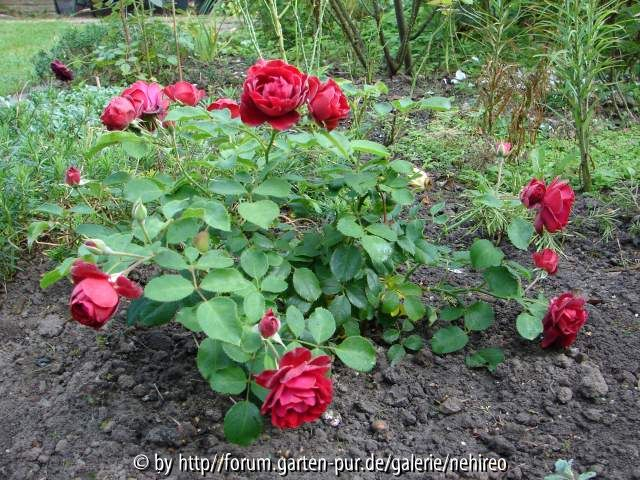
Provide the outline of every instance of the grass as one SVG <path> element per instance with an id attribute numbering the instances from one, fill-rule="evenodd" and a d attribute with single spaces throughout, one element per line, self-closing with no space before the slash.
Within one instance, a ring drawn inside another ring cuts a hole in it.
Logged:
<path id="1" fill-rule="evenodd" d="M 0 96 L 5 96 L 17 93 L 27 84 L 33 81 L 35 77 L 34 67 L 31 61 L 32 56 L 44 47 L 53 45 L 58 35 L 66 29 L 70 27 L 70 23 L 56 19 L 57 20 L 0 20 L 0 45 L 3 45 L 3 54 L 0 58 Z"/>

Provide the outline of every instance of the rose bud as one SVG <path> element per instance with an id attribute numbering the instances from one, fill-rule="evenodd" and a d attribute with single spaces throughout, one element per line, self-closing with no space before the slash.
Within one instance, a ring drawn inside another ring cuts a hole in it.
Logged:
<path id="1" fill-rule="evenodd" d="M 260 333 L 263 338 L 269 338 L 276 334 L 279 331 L 281 324 L 280 320 L 275 316 L 272 309 L 268 309 L 260 321 L 258 327 Z"/>
<path id="2" fill-rule="evenodd" d="M 510 142 L 506 142 L 502 141 L 504 142 L 499 142 L 496 146 L 496 154 L 501 157 L 505 157 L 509 155 L 510 151 L 511 151 L 512 145 Z"/>
<path id="3" fill-rule="evenodd" d="M 152 120 L 156 117 L 163 120 L 167 113 L 167 110 L 170 102 L 163 91 L 162 87 L 156 83 L 149 83 L 138 80 L 120 94 L 131 101 L 135 108 L 136 115 L 144 120 L 148 121 Z"/>
<path id="4" fill-rule="evenodd" d="M 312 118 L 320 125 L 330 131 L 336 128 L 340 120 L 347 118 L 349 114 L 350 108 L 347 99 L 338 85 L 334 80 L 330 79 L 324 84 L 316 77 L 309 77 L 309 92 L 310 90 L 308 101 L 309 112 Z"/>
<path id="5" fill-rule="evenodd" d="M 52 71 L 58 80 L 66 82 L 73 80 L 74 76 L 73 72 L 68 66 L 57 59 L 54 59 L 50 65 Z"/>
<path id="6" fill-rule="evenodd" d="M 110 131 L 117 130 L 125 130 L 136 117 L 136 110 L 131 101 L 123 97 L 116 97 L 112 99 L 103 112 L 100 118 L 102 122 Z"/>
<path id="7" fill-rule="evenodd" d="M 71 270 L 72 279 L 75 286 L 72 292 L 69 304 L 72 317 L 81 324 L 97 329 L 101 328 L 113 315 L 117 309 L 120 296 L 133 299 L 142 296 L 142 287 L 122 276 L 118 276 L 115 280 L 110 276 L 99 269 L 96 265 L 87 263 L 81 260 L 77 260 Z"/>
<path id="8" fill-rule="evenodd" d="M 563 229 L 568 223 L 569 218 L 575 198 L 575 194 L 568 182 L 562 181 L 557 177 L 546 187 L 546 191 L 542 200 L 539 206 L 539 211 L 534 223 L 534 227 L 539 234 L 543 231 L 543 227 L 550 233 L 554 233 Z"/>
<path id="9" fill-rule="evenodd" d="M 553 275 L 557 272 L 558 266 L 559 258 L 556 252 L 552 249 L 546 248 L 541 251 L 537 252 L 532 255 L 534 263 L 537 267 L 546 271 L 549 275 Z"/>
<path id="10" fill-rule="evenodd" d="M 170 85 L 164 88 L 164 92 L 171 100 L 178 101 L 186 105 L 192 106 L 196 106 L 205 95 L 205 91 L 198 89 L 196 85 L 185 81 L 179 81 L 172 85 Z"/>
<path id="11" fill-rule="evenodd" d="M 240 114 L 240 107 L 237 102 L 227 98 L 223 98 L 217 100 L 209 105 L 207 108 L 208 111 L 228 109 L 231 115 L 231 118 L 237 118 Z"/>
<path id="12" fill-rule="evenodd" d="M 325 412 L 333 397 L 333 389 L 331 380 L 325 376 L 330 369 L 331 361 L 329 356 L 324 355 L 312 358 L 311 351 L 303 347 L 299 347 L 287 353 L 280 360 L 278 370 L 266 370 L 255 377 L 256 383 L 269 390 L 268 394 L 261 408 L 262 415 L 270 413 L 272 424 L 279 428 L 298 428 L 302 423 L 315 421 Z"/>
<path id="13" fill-rule="evenodd" d="M 533 178 L 529 183 L 522 191 L 520 195 L 520 198 L 524 206 L 529 209 L 532 208 L 537 207 L 542 200 L 544 196 L 546 189 L 545 183 L 543 181 Z"/>
<path id="14" fill-rule="evenodd" d="M 89 239 L 84 242 L 84 246 L 92 253 L 98 255 L 108 255 L 114 251 L 106 245 L 105 242 L 99 239 Z"/>
<path id="15" fill-rule="evenodd" d="M 132 212 L 131 214 L 134 219 L 139 222 L 144 222 L 147 217 L 147 210 L 142 201 L 139 198 L 134 204 L 132 208 Z"/>
<path id="16" fill-rule="evenodd" d="M 193 244 L 200 253 L 205 253 L 209 250 L 210 236 L 208 230 L 204 230 L 195 235 L 193 240 Z"/>
<path id="17" fill-rule="evenodd" d="M 273 60 L 269 61 L 259 60 L 256 64 L 249 68 L 243 87 L 240 105 L 240 113 L 242 121 L 246 124 L 252 126 L 258 126 L 265 122 L 269 123 L 273 128 L 281 131 L 289 128 L 299 122 L 300 114 L 295 110 L 306 101 L 308 88 L 306 75 L 293 66 L 281 60 Z"/>
<path id="18" fill-rule="evenodd" d="M 564 293 L 558 297 L 551 299 L 548 311 L 543 320 L 543 339 L 541 343 L 541 348 L 547 348 L 551 346 L 558 346 L 566 348 L 573 344 L 579 331 L 586 322 L 588 314 L 584 308 L 585 304 L 585 300 L 579 297 L 575 297 L 572 293 Z"/>
<path id="19" fill-rule="evenodd" d="M 81 180 L 81 174 L 80 170 L 73 166 L 68 168 L 65 174 L 65 183 L 70 186 L 75 186 L 80 184 Z"/>

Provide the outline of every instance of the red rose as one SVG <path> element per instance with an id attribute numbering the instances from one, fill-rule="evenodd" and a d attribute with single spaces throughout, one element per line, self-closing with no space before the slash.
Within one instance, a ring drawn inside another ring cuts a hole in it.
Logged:
<path id="1" fill-rule="evenodd" d="M 207 108 L 208 111 L 227 109 L 231 112 L 231 118 L 237 118 L 240 114 L 240 106 L 235 101 L 226 98 L 222 98 L 217 100 L 209 105 Z"/>
<path id="2" fill-rule="evenodd" d="M 72 279 L 75 286 L 72 292 L 69 304 L 72 317 L 81 324 L 97 329 L 101 328 L 114 314 L 119 304 L 119 296 L 130 298 L 139 298 L 142 294 L 142 288 L 122 275 L 114 279 L 109 275 L 101 271 L 96 265 L 85 262 L 77 259 L 71 270 Z"/>
<path id="3" fill-rule="evenodd" d="M 520 199 L 526 208 L 533 208 L 539 205 L 543 198 L 546 190 L 546 186 L 544 182 L 540 180 L 533 178 L 529 183 L 522 191 L 520 195 Z"/>
<path id="4" fill-rule="evenodd" d="M 249 68 L 243 87 L 240 106 L 240 113 L 242 121 L 246 124 L 252 126 L 258 126 L 265 122 L 269 123 L 272 127 L 278 130 L 286 130 L 298 122 L 300 117 L 296 109 L 306 101 L 308 89 L 307 77 L 296 68 L 281 60 L 273 60 L 269 61 L 259 60 L 256 64 Z"/>
<path id="5" fill-rule="evenodd" d="M 196 85 L 185 81 L 179 81 L 172 85 L 170 85 L 164 88 L 164 92 L 171 100 L 178 101 L 186 105 L 192 106 L 196 106 L 201 99 L 205 97 L 205 91 L 198 89 Z"/>
<path id="6" fill-rule="evenodd" d="M 263 338 L 269 338 L 276 334 L 279 331 L 281 324 L 280 320 L 275 316 L 272 309 L 268 309 L 258 324 L 258 328 Z"/>
<path id="7" fill-rule="evenodd" d="M 541 233 L 544 227 L 548 232 L 553 233 L 562 230 L 567 224 L 575 198 L 574 191 L 567 182 L 556 177 L 547 187 L 543 198 L 538 207 L 539 211 L 534 223 L 534 227 L 538 233 Z"/>
<path id="8" fill-rule="evenodd" d="M 74 186 L 80 184 L 81 178 L 81 174 L 80 170 L 73 166 L 69 167 L 65 174 L 65 183 L 70 186 Z"/>
<path id="9" fill-rule="evenodd" d="M 543 320 L 543 339 L 541 344 L 542 348 L 547 348 L 551 346 L 560 346 L 565 348 L 573 344 L 579 331 L 586 322 L 588 314 L 584 308 L 585 304 L 585 300 L 579 297 L 575 297 L 572 293 L 564 293 L 558 297 L 553 298 L 550 302 L 548 311 Z"/>
<path id="10" fill-rule="evenodd" d="M 103 112 L 100 118 L 103 124 L 106 126 L 108 130 L 125 130 L 136 117 L 136 109 L 129 99 L 122 97 L 116 97 L 112 99 Z"/>
<path id="11" fill-rule="evenodd" d="M 310 114 L 315 121 L 326 129 L 330 131 L 336 128 L 340 120 L 347 118 L 349 114 L 350 108 L 347 100 L 341 89 L 334 80 L 330 79 L 323 85 L 317 77 L 309 77 L 309 93 L 308 105 Z"/>
<path id="12" fill-rule="evenodd" d="M 142 117 L 156 116 L 161 120 L 165 117 L 169 104 L 169 100 L 164 93 L 162 87 L 156 83 L 149 83 L 139 80 L 123 91 L 121 95 L 131 101 L 135 108 L 137 116 Z"/>
<path id="13" fill-rule="evenodd" d="M 556 252 L 551 249 L 547 248 L 543 250 L 538 252 L 537 252 L 532 255 L 534 263 L 537 267 L 547 271 L 548 274 L 552 275 L 556 273 L 558 268 L 558 264 L 559 258 Z"/>
<path id="14" fill-rule="evenodd" d="M 59 60 L 56 59 L 51 62 L 50 66 L 52 71 L 58 80 L 66 82 L 73 80 L 74 75 L 71 69 L 66 65 Z"/>
<path id="15" fill-rule="evenodd" d="M 266 370 L 254 378 L 259 385 L 270 390 L 260 410 L 263 415 L 270 412 L 273 425 L 279 428 L 298 428 L 302 423 L 314 421 L 320 417 L 332 400 L 333 394 L 332 381 L 325 376 L 330 367 L 331 358 L 325 355 L 314 358 L 309 350 L 301 346 L 285 354 L 280 360 L 278 370 Z"/>

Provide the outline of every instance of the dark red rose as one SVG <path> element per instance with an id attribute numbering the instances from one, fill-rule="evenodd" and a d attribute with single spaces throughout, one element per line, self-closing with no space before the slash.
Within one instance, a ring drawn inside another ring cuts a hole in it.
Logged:
<path id="1" fill-rule="evenodd" d="M 66 65 L 59 60 L 57 58 L 51 62 L 50 66 L 52 71 L 57 79 L 65 82 L 72 81 L 74 77 L 72 70 Z"/>
<path id="2" fill-rule="evenodd" d="M 242 121 L 246 124 L 252 126 L 258 126 L 267 121 L 276 130 L 285 130 L 299 122 L 300 114 L 295 110 L 306 101 L 308 91 L 307 76 L 294 67 L 281 60 L 273 60 L 269 61 L 259 60 L 256 64 L 249 68 L 243 87 L 240 106 L 240 113 Z"/>
<path id="3" fill-rule="evenodd" d="M 117 309 L 119 302 L 119 297 L 136 298 L 142 296 L 142 288 L 122 275 L 114 279 L 100 270 L 96 265 L 85 262 L 77 259 L 71 270 L 71 276 L 75 286 L 72 292 L 69 304 L 72 317 L 81 324 L 97 329 L 101 328 L 113 315 Z"/>
<path id="4" fill-rule="evenodd" d="M 557 253 L 551 249 L 547 248 L 543 250 L 538 252 L 537 252 L 532 255 L 534 263 L 537 267 L 547 271 L 548 274 L 553 275 L 557 272 L 558 267 L 559 257 Z"/>
<path id="5" fill-rule="evenodd" d="M 325 355 L 312 358 L 311 352 L 303 346 L 285 354 L 280 360 L 278 370 L 267 370 L 255 377 L 256 383 L 270 390 L 260 410 L 263 415 L 270 412 L 272 424 L 279 428 L 298 428 L 302 423 L 314 421 L 319 418 L 333 399 L 333 389 L 331 380 L 325 376 L 330 368 L 331 358 Z"/>
<path id="6" fill-rule="evenodd" d="M 81 174 L 80 170 L 73 166 L 68 168 L 65 174 L 65 183 L 70 186 L 74 186 L 80 184 L 81 178 Z"/>
<path id="7" fill-rule="evenodd" d="M 260 321 L 258 327 L 261 335 L 265 338 L 269 338 L 276 334 L 279 331 L 281 324 L 280 320 L 275 316 L 272 309 L 268 309 Z"/>
<path id="8" fill-rule="evenodd" d="M 550 302 L 548 311 L 543 320 L 543 339 L 541 344 L 542 348 L 547 348 L 551 346 L 558 346 L 566 348 L 573 344 L 579 331 L 587 320 L 588 314 L 584 308 L 585 304 L 585 300 L 568 292 L 554 298 Z"/>
<path id="9" fill-rule="evenodd" d="M 539 209 L 534 225 L 537 232 L 541 233 L 544 227 L 549 233 L 554 233 L 563 229 L 567 224 L 575 198 L 574 192 L 568 182 L 555 178 L 547 187 L 543 198 L 538 207 Z"/>
<path id="10" fill-rule="evenodd" d="M 117 130 L 125 130 L 136 117 L 136 109 L 129 99 L 122 97 L 116 97 L 112 99 L 103 112 L 100 118 L 102 122 L 110 131 Z"/>
<path id="11" fill-rule="evenodd" d="M 323 85 L 317 77 L 309 77 L 309 91 L 308 106 L 311 117 L 319 124 L 330 131 L 336 128 L 340 121 L 348 117 L 350 109 L 347 99 L 340 88 L 334 80 L 330 79 Z"/>
<path id="12" fill-rule="evenodd" d="M 149 83 L 138 80 L 120 94 L 131 101 L 135 108 L 137 116 L 147 120 L 156 115 L 161 121 L 166 115 L 169 104 L 169 100 L 158 83 Z"/>
<path id="13" fill-rule="evenodd" d="M 230 99 L 225 98 L 221 98 L 210 104 L 207 108 L 208 111 L 227 109 L 231 112 L 231 118 L 237 118 L 240 114 L 240 107 L 237 102 Z"/>
<path id="14" fill-rule="evenodd" d="M 196 85 L 185 81 L 179 81 L 172 85 L 170 85 L 164 88 L 164 92 L 170 100 L 178 101 L 186 105 L 192 106 L 196 106 L 205 95 L 205 91 L 198 89 Z"/>
<path id="15" fill-rule="evenodd" d="M 544 182 L 540 180 L 533 178 L 529 183 L 522 191 L 520 195 L 520 199 L 526 208 L 533 208 L 539 205 L 543 198 L 546 190 L 546 186 Z"/>

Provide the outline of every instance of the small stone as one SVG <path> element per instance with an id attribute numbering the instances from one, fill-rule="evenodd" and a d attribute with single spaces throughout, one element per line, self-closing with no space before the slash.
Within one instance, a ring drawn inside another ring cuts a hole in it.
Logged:
<path id="1" fill-rule="evenodd" d="M 582 415 L 587 419 L 593 422 L 599 422 L 602 420 L 603 416 L 602 411 L 596 409 L 588 408 L 589 409 L 582 410 Z"/>
<path id="2" fill-rule="evenodd" d="M 572 364 L 572 360 L 567 356 L 563 354 L 558 354 L 553 360 L 554 364 L 559 367 L 563 368 L 567 368 Z"/>
<path id="3" fill-rule="evenodd" d="M 567 356 L 571 357 L 569 358 L 574 358 L 580 353 L 578 348 L 574 347 L 572 347 L 567 350 Z"/>
<path id="4" fill-rule="evenodd" d="M 65 320 L 61 316 L 54 314 L 49 314 L 40 320 L 38 327 L 38 332 L 41 336 L 50 338 L 58 336 L 62 331 L 64 327 Z"/>
<path id="5" fill-rule="evenodd" d="M 223 415 L 222 411 L 220 409 L 216 408 L 211 408 L 213 409 L 209 409 L 205 410 L 205 416 L 210 419 L 214 422 L 216 422 L 222 419 Z"/>
<path id="6" fill-rule="evenodd" d="M 447 415 L 458 413 L 462 410 L 463 406 L 462 400 L 455 397 L 449 397 L 441 403 L 438 408 L 441 412 Z"/>
<path id="7" fill-rule="evenodd" d="M 568 403 L 572 398 L 573 397 L 573 393 L 571 389 L 567 387 L 559 387 L 556 393 L 556 398 L 559 403 L 564 404 Z"/>
<path id="8" fill-rule="evenodd" d="M 402 414 L 401 415 L 403 424 L 406 426 L 411 426 L 416 424 L 417 420 L 416 416 L 414 414 L 407 410 L 403 410 Z"/>
<path id="9" fill-rule="evenodd" d="M 497 453 L 506 457 L 511 457 L 516 451 L 515 447 L 505 438 L 499 435 L 493 436 L 486 434 L 480 434 L 479 438 L 487 447 Z"/>
<path id="10" fill-rule="evenodd" d="M 156 445 L 165 446 L 177 446 L 178 444 L 179 437 L 176 429 L 171 427 L 163 426 L 157 426 L 148 431 L 144 439 L 149 443 Z"/>
<path id="11" fill-rule="evenodd" d="M 69 443 L 66 439 L 62 439 L 57 442 L 57 443 L 55 447 L 55 452 L 63 454 L 67 452 L 69 448 Z"/>
<path id="12" fill-rule="evenodd" d="M 118 378 L 118 382 L 119 386 L 123 389 L 130 389 L 135 385 L 135 381 L 131 375 L 120 375 Z"/>
<path id="13" fill-rule="evenodd" d="M 599 368 L 594 364 L 590 363 L 581 364 L 580 372 L 581 376 L 580 385 L 580 392 L 587 398 L 592 400 L 605 395 L 608 393 L 608 386 Z"/>
<path id="14" fill-rule="evenodd" d="M 388 383 L 392 385 L 398 383 L 399 383 L 400 379 L 398 372 L 395 368 L 391 367 L 384 370 L 383 375 L 384 380 Z"/>
<path id="15" fill-rule="evenodd" d="M 379 420 L 374 420 L 371 424 L 371 429 L 376 432 L 380 432 L 386 430 L 388 427 L 385 421 L 378 419 Z"/>
<path id="16" fill-rule="evenodd" d="M 136 396 L 138 397 L 142 397 L 146 394 L 147 390 L 147 388 L 142 384 L 138 384 L 132 389 L 132 393 Z"/>
<path id="17" fill-rule="evenodd" d="M 327 409 L 322 415 L 322 420 L 327 424 L 333 427 L 337 427 L 342 423 L 341 415 L 333 409 Z"/>

